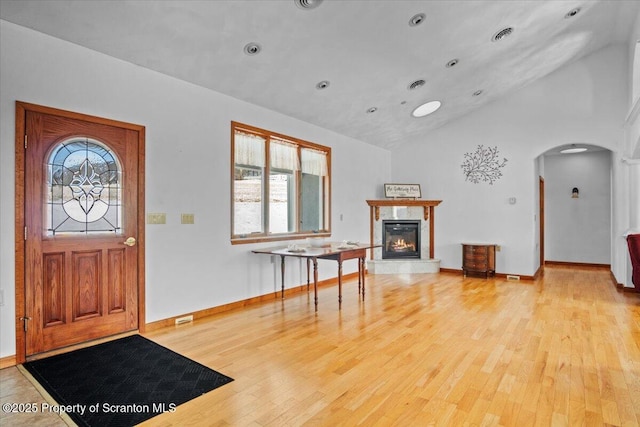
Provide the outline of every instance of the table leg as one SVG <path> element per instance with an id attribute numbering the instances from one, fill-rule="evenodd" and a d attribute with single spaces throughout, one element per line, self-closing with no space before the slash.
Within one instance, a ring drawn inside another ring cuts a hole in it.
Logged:
<path id="1" fill-rule="evenodd" d="M 365 257 L 361 257 L 359 261 L 359 273 L 361 270 L 362 280 L 362 299 L 364 302 L 365 296 Z"/>
<path id="2" fill-rule="evenodd" d="M 338 277 L 339 293 L 338 297 L 339 303 L 339 307 L 341 307 L 342 297 L 342 262 L 339 258 L 338 261 Z"/>
<path id="3" fill-rule="evenodd" d="M 314 268 L 314 297 L 315 311 L 317 311 L 318 305 L 318 294 L 317 289 L 318 277 L 317 260 L 316 258 L 312 258 L 312 260 Z"/>
<path id="4" fill-rule="evenodd" d="M 358 295 L 362 294 L 361 293 L 361 279 L 363 276 L 361 266 L 362 265 L 361 258 L 358 258 L 357 263 L 358 261 Z"/>
<path id="5" fill-rule="evenodd" d="M 310 259 L 308 258 L 306 258 L 307 270 L 307 291 L 309 291 L 310 283 Z"/>
<path id="6" fill-rule="evenodd" d="M 281 255 L 281 298 L 284 299 L 284 291 L 285 273 L 285 256 L 283 255 Z"/>

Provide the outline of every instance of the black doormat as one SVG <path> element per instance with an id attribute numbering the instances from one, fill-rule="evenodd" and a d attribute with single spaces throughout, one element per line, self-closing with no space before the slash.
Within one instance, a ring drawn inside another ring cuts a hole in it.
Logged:
<path id="1" fill-rule="evenodd" d="M 132 426 L 164 412 L 176 412 L 177 406 L 234 380 L 170 350 L 139 335 L 133 335 L 127 337 L 24 364 L 24 366 L 59 404 L 46 409 L 51 411 L 62 409 L 80 426 Z"/>

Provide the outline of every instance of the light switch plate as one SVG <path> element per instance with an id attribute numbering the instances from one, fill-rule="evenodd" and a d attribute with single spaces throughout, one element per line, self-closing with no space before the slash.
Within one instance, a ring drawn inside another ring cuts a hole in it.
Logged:
<path id="1" fill-rule="evenodd" d="M 166 224 L 166 213 L 148 213 L 147 216 L 147 223 L 150 224 Z"/>
<path id="2" fill-rule="evenodd" d="M 190 213 L 183 213 L 181 216 L 181 223 L 184 224 L 194 224 L 194 214 Z"/>

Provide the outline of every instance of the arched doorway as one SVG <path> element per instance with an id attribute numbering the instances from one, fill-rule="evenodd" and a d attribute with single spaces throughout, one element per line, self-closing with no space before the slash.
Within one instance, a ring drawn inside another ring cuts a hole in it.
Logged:
<path id="1" fill-rule="evenodd" d="M 607 266 L 612 265 L 611 243 L 612 163 L 612 152 L 606 148 L 587 144 L 568 144 L 548 150 L 537 158 L 538 170 L 540 176 L 539 197 L 540 214 L 539 223 L 540 266 L 547 262 Z M 585 148 L 583 151 L 574 150 L 564 151 L 573 148 Z"/>

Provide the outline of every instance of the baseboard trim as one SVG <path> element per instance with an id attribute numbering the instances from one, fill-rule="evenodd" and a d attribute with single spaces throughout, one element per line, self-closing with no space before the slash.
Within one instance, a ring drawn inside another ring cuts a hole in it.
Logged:
<path id="1" fill-rule="evenodd" d="M 258 303 L 281 298 L 281 293 L 279 289 L 277 292 L 272 292 L 258 296 L 193 312 L 185 313 L 168 318 L 148 323 L 145 326 L 145 332 L 150 332 L 167 327 L 173 326 L 177 328 L 186 326 L 192 322 L 176 325 L 176 319 L 191 315 L 194 321 L 200 319 L 231 310 L 240 309 Z M 284 293 L 285 297 L 303 292 L 307 292 L 307 283 L 301 285 L 285 289 Z M 335 277 L 326 280 L 318 281 L 318 288 L 323 287 L 336 285 L 339 279 Z M 353 278 L 357 278 L 358 272 L 342 275 L 342 280 L 347 280 Z M 312 290 L 313 283 L 310 287 Z"/>
<path id="2" fill-rule="evenodd" d="M 10 355 L 12 356 L 8 356 L 1 358 L 0 359 L 0 369 L 3 369 L 9 367 L 16 366 L 16 355 Z"/>
<path id="3" fill-rule="evenodd" d="M 535 280 L 539 278 L 543 275 L 544 275 L 544 267 L 542 264 L 541 267 L 540 265 L 534 274 L 533 279 L 534 280 Z"/>
<path id="4" fill-rule="evenodd" d="M 551 261 L 547 260 L 543 263 L 546 265 L 564 266 L 568 267 L 589 268 L 602 269 L 606 269 L 611 270 L 611 264 L 585 263 L 575 262 L 555 261 Z"/>
<path id="5" fill-rule="evenodd" d="M 524 275 L 505 273 L 495 273 L 495 277 L 497 277 L 507 279 L 509 275 L 510 276 L 517 276 L 522 280 L 532 281 L 534 280 L 534 276 Z"/>
<path id="6" fill-rule="evenodd" d="M 612 271 L 609 271 L 610 275 L 610 280 L 611 278 L 612 283 L 616 289 L 620 290 L 624 290 L 624 285 L 618 282 L 615 276 Z"/>
<path id="7" fill-rule="evenodd" d="M 612 283 L 617 290 L 622 292 L 631 293 L 635 293 L 640 294 L 640 290 L 634 287 L 628 287 L 624 286 L 624 284 L 617 282 L 617 280 L 615 276 L 611 270 L 610 272 L 610 276 Z"/>
<path id="8" fill-rule="evenodd" d="M 530 276 L 517 274 L 505 273 L 495 273 L 495 277 L 507 279 L 507 276 L 518 276 L 522 280 L 534 280 L 536 276 Z M 440 268 L 440 273 L 446 273 L 463 274 L 463 271 L 460 269 Z M 478 278 L 484 278 L 479 274 L 476 276 L 471 276 Z"/>

